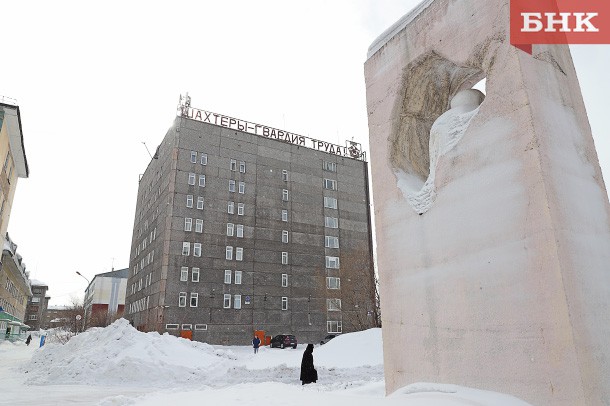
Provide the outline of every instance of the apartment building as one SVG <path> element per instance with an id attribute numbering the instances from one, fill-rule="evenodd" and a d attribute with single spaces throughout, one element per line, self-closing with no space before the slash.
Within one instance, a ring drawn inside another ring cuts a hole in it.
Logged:
<path id="1" fill-rule="evenodd" d="M 26 267 L 21 256 L 17 252 L 17 246 L 6 233 L 1 257 L 0 270 L 0 340 L 5 339 L 20 339 L 29 328 L 28 321 L 26 318 L 26 307 L 29 300 L 32 295 L 32 291 Z"/>
<path id="2" fill-rule="evenodd" d="M 372 248 L 367 164 L 358 144 L 336 145 L 277 129 L 190 107 L 190 98 L 180 104 L 178 115 L 140 179 L 133 232 L 125 316 L 139 330 L 164 332 L 214 344 L 248 344 L 255 330 L 263 330 L 267 336 L 285 333 L 295 334 L 300 343 L 317 342 L 327 334 L 361 330 L 374 326 L 375 289 Z"/>

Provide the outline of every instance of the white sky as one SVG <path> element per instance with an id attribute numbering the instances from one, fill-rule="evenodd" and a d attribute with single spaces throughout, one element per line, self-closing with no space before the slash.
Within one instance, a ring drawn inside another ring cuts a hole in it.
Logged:
<path id="1" fill-rule="evenodd" d="M 149 160 L 143 140 L 152 153 L 173 121 L 180 93 L 190 92 L 192 106 L 340 144 L 353 137 L 369 150 L 363 65 L 369 45 L 379 34 L 420 2 L 415 0 L 251 1 L 116 1 L 94 2 L 60 1 L 3 2 L 2 7 L 3 52 L 0 67 L 0 95 L 16 98 L 20 106 L 30 178 L 19 181 L 8 230 L 33 277 L 49 284 L 52 305 L 68 304 L 73 296 L 81 298 L 87 282 L 75 274 L 77 270 L 91 280 L 95 274 L 128 266 L 139 173 L 143 173 Z M 610 179 L 610 123 L 607 112 L 607 96 L 610 92 L 610 45 L 579 45 L 572 50 L 605 179 Z"/>

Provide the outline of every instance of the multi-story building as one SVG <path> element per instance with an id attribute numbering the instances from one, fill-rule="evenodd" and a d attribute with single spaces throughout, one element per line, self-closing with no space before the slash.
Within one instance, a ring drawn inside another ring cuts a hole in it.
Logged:
<path id="1" fill-rule="evenodd" d="M 87 326 L 105 326 L 112 322 L 113 320 L 122 316 L 124 311 L 127 281 L 129 270 L 126 268 L 124 269 L 98 274 L 92 279 L 85 292 L 84 307 L 84 314 Z"/>
<path id="2" fill-rule="evenodd" d="M 50 296 L 46 296 L 49 287 L 46 283 L 33 279 L 31 281 L 32 295 L 29 299 L 27 304 L 26 315 L 27 324 L 29 325 L 32 330 L 37 330 L 47 328 L 45 323 L 48 304 L 50 300 Z"/>
<path id="3" fill-rule="evenodd" d="M 300 342 L 317 342 L 327 334 L 354 331 L 372 327 L 375 302 L 367 166 L 357 143 L 343 147 L 280 130 L 193 108 L 189 100 L 180 106 L 178 115 L 140 179 L 133 234 L 125 315 L 139 330 L 165 332 L 215 344 L 248 344 L 255 330 L 262 330 L 268 335 L 294 333 Z"/>
<path id="4" fill-rule="evenodd" d="M 30 283 L 22 257 L 17 252 L 17 246 L 6 233 L 1 259 L 0 270 L 0 340 L 4 338 L 14 339 L 20 337 L 28 328 L 26 317 L 26 307 L 28 300 L 32 295 Z"/>
<path id="5" fill-rule="evenodd" d="M 73 322 L 72 318 L 74 317 L 75 309 L 71 306 L 63 306 L 48 306 L 45 318 L 44 324 L 45 328 L 53 328 L 58 327 L 69 326 Z"/>
<path id="6" fill-rule="evenodd" d="M 4 236 L 7 231 L 9 219 L 18 178 L 27 178 L 29 175 L 29 171 L 24 147 L 20 113 L 17 103 L 13 100 L 0 96 L 0 158 L 3 164 L 0 176 L 0 235 Z"/>

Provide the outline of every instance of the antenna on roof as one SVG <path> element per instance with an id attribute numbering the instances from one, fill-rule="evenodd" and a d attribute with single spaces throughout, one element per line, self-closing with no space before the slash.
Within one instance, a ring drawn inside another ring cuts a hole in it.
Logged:
<path id="1" fill-rule="evenodd" d="M 148 153 L 151 158 L 152 160 L 153 158 L 153 157 L 148 148 L 146 145 L 146 144 L 143 140 L 142 143 L 145 147 Z"/>
<path id="2" fill-rule="evenodd" d="M 177 109 L 180 113 L 182 115 L 186 114 L 186 112 L 191 105 L 191 98 L 188 94 L 188 92 L 186 92 L 185 96 L 180 95 L 179 100 L 178 108 Z"/>

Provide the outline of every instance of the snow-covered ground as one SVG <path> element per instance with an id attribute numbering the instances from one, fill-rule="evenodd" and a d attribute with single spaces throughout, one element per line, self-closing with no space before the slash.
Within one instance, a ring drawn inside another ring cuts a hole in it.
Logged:
<path id="1" fill-rule="evenodd" d="M 309 406 L 321 402 L 335 406 L 413 406 L 428 405 L 443 406 L 466 405 L 522 406 L 528 404 L 508 395 L 443 384 L 416 383 L 385 397 L 384 386 L 381 329 L 374 329 L 340 336 L 314 350 L 314 361 L 319 377 L 318 383 L 302 386 L 298 378 L 303 345 L 296 349 L 271 349 L 263 346 L 256 356 L 250 346 L 214 346 L 156 333 L 140 333 L 122 319 L 103 329 L 94 329 L 74 337 L 65 345 L 50 343 L 39 349 L 36 338 L 29 347 L 22 343 L 0 343 L 0 379 L 3 389 L 0 395 L 0 405 L 149 405 L 194 404 L 289 406 Z"/>

